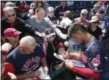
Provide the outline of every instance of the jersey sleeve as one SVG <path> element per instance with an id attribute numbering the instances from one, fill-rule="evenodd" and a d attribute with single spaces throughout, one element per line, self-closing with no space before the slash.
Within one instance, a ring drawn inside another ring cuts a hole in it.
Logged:
<path id="1" fill-rule="evenodd" d="M 102 72 L 104 67 L 104 62 L 105 64 L 104 59 L 104 58 L 102 54 L 103 54 L 103 52 L 97 49 L 92 49 L 88 51 L 86 51 L 85 55 L 86 53 L 86 57 L 85 58 L 87 59 L 85 63 L 87 67 L 88 67 L 94 71 L 95 72 Z"/>

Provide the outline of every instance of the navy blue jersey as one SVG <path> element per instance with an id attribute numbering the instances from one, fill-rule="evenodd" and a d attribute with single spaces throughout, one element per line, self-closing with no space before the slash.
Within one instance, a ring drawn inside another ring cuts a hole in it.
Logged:
<path id="1" fill-rule="evenodd" d="M 107 56 L 105 51 L 104 50 L 102 46 L 99 42 L 98 40 L 97 40 L 93 37 L 89 43 L 87 45 L 86 43 L 86 48 L 84 53 L 83 53 L 85 57 L 86 60 L 83 60 L 83 62 L 85 65 L 87 67 L 91 69 L 95 72 L 99 72 L 104 73 L 108 71 L 109 71 L 108 69 L 109 67 L 108 62 L 109 64 L 108 60 L 108 56 Z M 102 74 L 101 75 L 102 77 Z"/>
<path id="2" fill-rule="evenodd" d="M 16 74 L 29 73 L 32 71 L 35 71 L 40 67 L 41 63 L 41 59 L 44 55 L 43 50 L 42 52 L 42 48 L 37 46 L 34 51 L 33 53 L 29 54 L 25 54 L 21 53 L 18 47 L 13 50 L 7 57 L 7 62 L 9 62 L 14 66 L 15 70 L 15 72 Z"/>

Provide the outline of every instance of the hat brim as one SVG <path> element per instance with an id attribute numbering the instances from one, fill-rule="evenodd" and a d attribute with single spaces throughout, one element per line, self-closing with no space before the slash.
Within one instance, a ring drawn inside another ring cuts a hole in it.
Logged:
<path id="1" fill-rule="evenodd" d="M 14 34 L 14 35 L 18 36 L 23 32 L 18 31 L 17 30 Z"/>
<path id="2" fill-rule="evenodd" d="M 97 20 L 90 20 L 89 22 L 91 23 L 96 22 L 97 22 Z M 101 23 L 103 22 L 99 21 L 98 20 L 98 24 L 103 24 Z"/>
<path id="3" fill-rule="evenodd" d="M 96 22 L 99 20 L 97 19 L 96 20 L 92 20 L 88 21 L 91 23 Z"/>

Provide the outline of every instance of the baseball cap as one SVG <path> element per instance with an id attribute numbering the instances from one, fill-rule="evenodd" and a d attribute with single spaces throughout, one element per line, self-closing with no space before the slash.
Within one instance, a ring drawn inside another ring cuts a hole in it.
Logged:
<path id="1" fill-rule="evenodd" d="M 53 12 L 54 10 L 54 8 L 52 7 L 48 7 L 48 12 Z"/>
<path id="2" fill-rule="evenodd" d="M 46 28 L 44 32 L 45 32 L 47 38 L 49 38 L 56 35 L 55 31 L 51 28 Z"/>
<path id="3" fill-rule="evenodd" d="M 7 2 L 5 5 L 5 7 L 10 7 L 17 8 L 15 4 L 16 3 L 11 2 Z"/>
<path id="4" fill-rule="evenodd" d="M 14 37 L 19 36 L 22 32 L 15 30 L 17 29 L 11 28 L 7 28 L 4 32 L 4 36 L 10 37 Z"/>
<path id="5" fill-rule="evenodd" d="M 82 9 L 81 12 L 81 14 L 87 14 L 88 12 L 88 10 L 86 9 Z"/>

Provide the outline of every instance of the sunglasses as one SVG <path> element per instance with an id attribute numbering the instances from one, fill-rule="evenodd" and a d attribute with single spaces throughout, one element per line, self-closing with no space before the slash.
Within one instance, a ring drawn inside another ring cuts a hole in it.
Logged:
<path id="1" fill-rule="evenodd" d="M 9 17 L 14 17 L 16 15 L 14 14 L 10 15 L 7 16 Z"/>
<path id="2" fill-rule="evenodd" d="M 83 16 L 88 16 L 85 14 L 80 14 Z"/>

